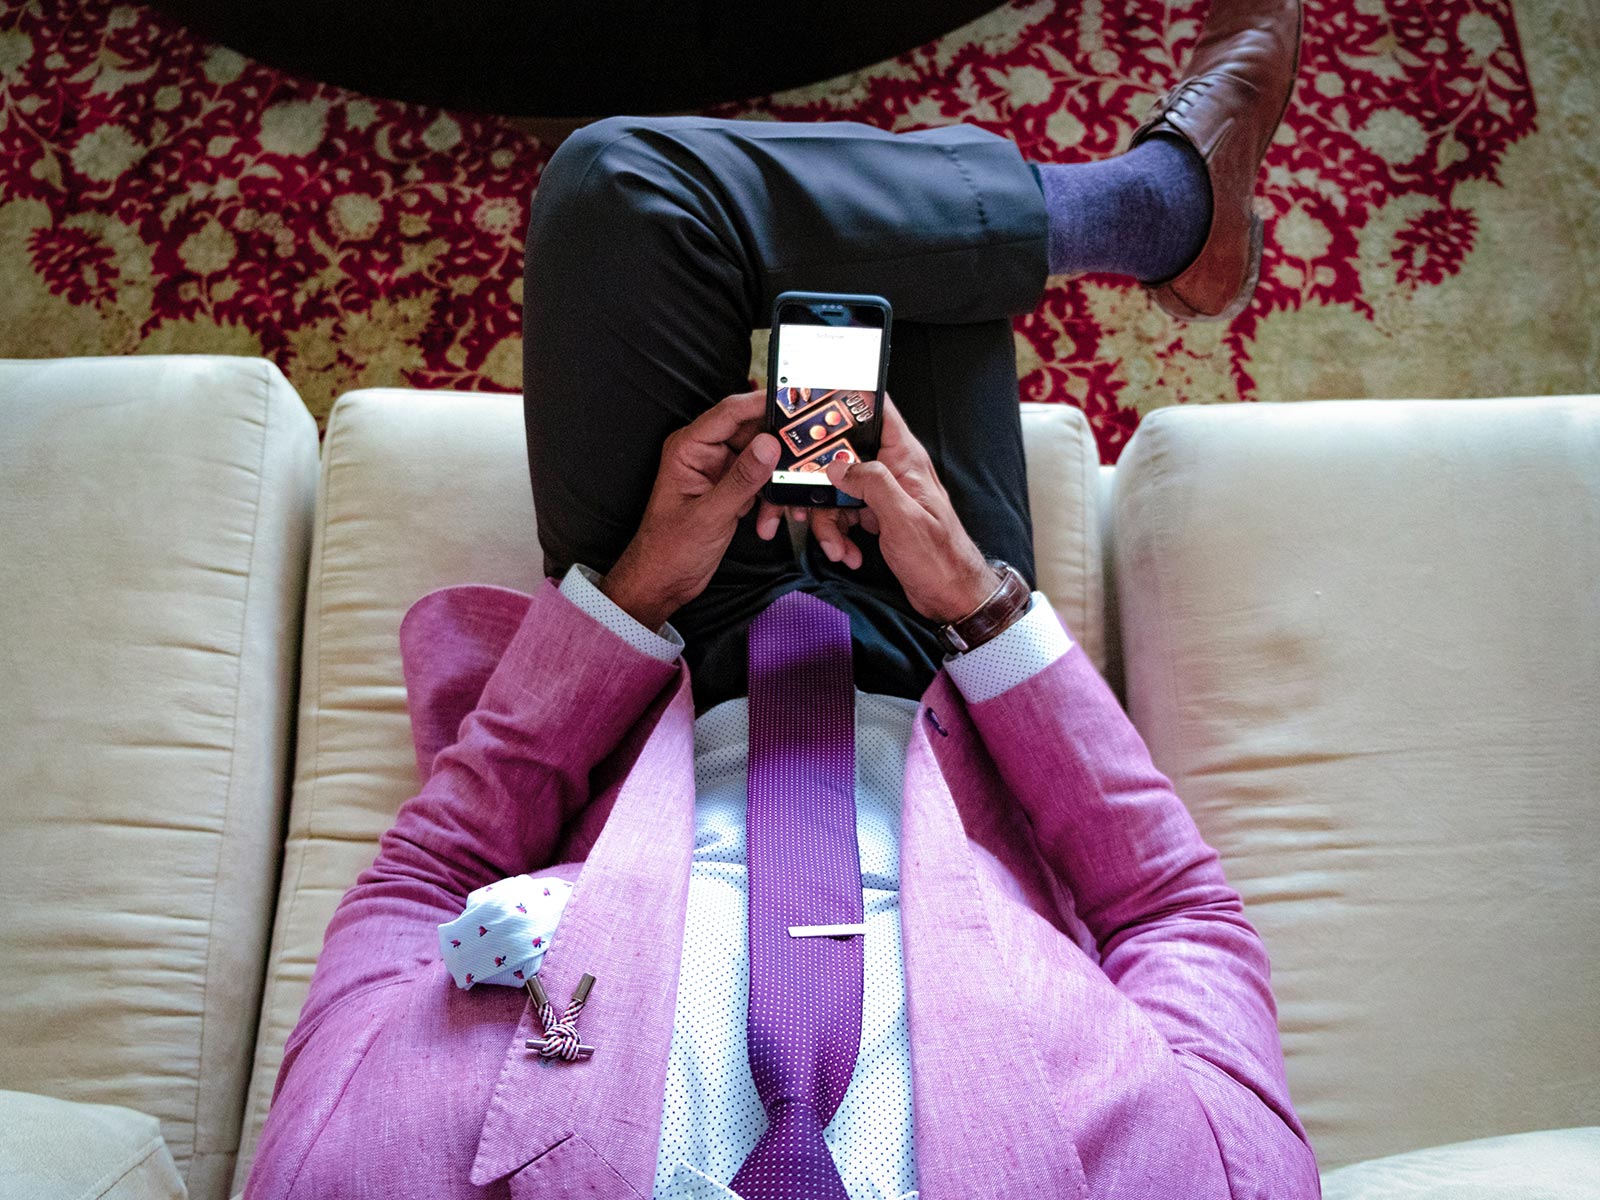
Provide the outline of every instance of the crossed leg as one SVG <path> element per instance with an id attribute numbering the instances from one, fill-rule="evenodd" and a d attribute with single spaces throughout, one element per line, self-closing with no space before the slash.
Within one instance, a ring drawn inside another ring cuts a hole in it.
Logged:
<path id="1" fill-rule="evenodd" d="M 1012 142 L 972 127 L 955 127 L 898 135 L 855 123 L 793 124 L 682 118 L 609 118 L 574 133 L 547 165 L 530 216 L 524 298 L 526 420 L 531 481 L 546 574 L 560 575 L 573 561 L 608 571 L 639 526 L 665 437 L 722 397 L 746 388 L 750 330 L 767 324 L 775 295 L 789 289 L 875 293 L 889 298 L 895 313 L 888 387 L 912 431 L 927 448 L 964 524 L 984 553 L 1008 560 L 1035 582 L 1010 315 L 1030 310 L 1039 299 L 1046 273 L 1046 212 L 1037 181 Z M 870 534 L 854 530 L 864 561 L 856 570 L 829 561 L 812 542 L 797 563 L 785 538 L 760 539 L 753 510 L 741 523 L 709 587 L 672 618 L 685 640 L 699 710 L 745 692 L 745 626 L 777 596 L 796 587 L 822 596 L 851 616 L 857 683 L 863 690 L 918 697 L 934 676 L 942 656 L 931 623 L 911 609 Z"/>

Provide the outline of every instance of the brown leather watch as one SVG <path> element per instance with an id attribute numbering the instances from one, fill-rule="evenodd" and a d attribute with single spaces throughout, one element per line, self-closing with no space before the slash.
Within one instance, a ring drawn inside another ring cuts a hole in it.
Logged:
<path id="1" fill-rule="evenodd" d="M 1002 576 L 1000 586 L 971 612 L 958 620 L 939 626 L 937 633 L 942 645 L 952 654 L 964 653 L 990 640 L 1012 624 L 1027 610 L 1032 592 L 1019 572 L 1004 560 L 988 559 L 988 565 Z"/>

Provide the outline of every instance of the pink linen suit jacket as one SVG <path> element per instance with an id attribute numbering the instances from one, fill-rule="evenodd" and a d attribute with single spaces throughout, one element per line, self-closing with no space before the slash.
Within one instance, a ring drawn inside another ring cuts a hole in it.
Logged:
<path id="1" fill-rule="evenodd" d="M 480 584 L 442 589 L 420 598 L 402 621 L 401 644 L 422 791 L 407 803 L 332 919 L 299 1023 L 289 1040 L 247 1192 L 251 1200 L 297 1197 L 649 1197 L 653 1185 L 684 927 L 694 829 L 693 705 L 687 667 L 646 657 L 588 616 L 547 580 L 535 595 Z M 970 705 L 942 671 L 920 700 L 905 763 L 901 858 L 901 913 L 911 1055 L 916 1168 L 922 1200 L 1016 1197 L 1315 1198 L 1320 1192 L 1314 1157 L 1288 1096 L 1266 956 L 1218 862 L 1099 674 L 1076 644 L 1050 667 L 995 698 Z M 518 872 L 554 872 L 576 883 L 540 973 L 559 1005 L 586 971 L 598 979 L 579 1026 L 595 1057 L 574 1063 L 544 1061 L 523 1047 L 538 1031 L 526 994 L 499 986 L 457 990 L 438 955 L 436 925 L 458 916 L 471 889 Z"/>

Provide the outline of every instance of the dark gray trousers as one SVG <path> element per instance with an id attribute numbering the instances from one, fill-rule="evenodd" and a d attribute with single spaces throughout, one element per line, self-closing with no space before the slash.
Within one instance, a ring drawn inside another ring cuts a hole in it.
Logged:
<path id="1" fill-rule="evenodd" d="M 888 389 L 915 436 L 925 445 L 965 527 L 986 555 L 1006 559 L 1035 583 L 1011 317 L 1035 307 L 1046 275 L 1046 212 L 1035 176 L 1011 141 L 966 125 L 898 135 L 855 123 L 799 124 L 683 118 L 611 118 L 578 131 L 552 156 L 534 198 L 526 246 L 524 378 L 529 463 L 545 573 L 558 576 L 574 561 L 606 572 L 636 532 L 654 480 L 664 438 L 729 393 L 746 390 L 751 329 L 768 325 L 775 295 L 793 289 L 882 294 L 895 310 Z M 755 509 L 742 521 L 707 591 L 673 616 L 693 678 L 697 711 L 746 692 L 746 625 L 779 594 L 799 587 L 850 614 L 857 685 L 863 690 L 919 698 L 938 670 L 942 655 L 932 624 L 911 608 L 870 533 L 853 530 L 865 561 L 857 571 L 829 561 L 810 539 L 798 563 L 782 530 L 770 543 L 756 536 Z"/>

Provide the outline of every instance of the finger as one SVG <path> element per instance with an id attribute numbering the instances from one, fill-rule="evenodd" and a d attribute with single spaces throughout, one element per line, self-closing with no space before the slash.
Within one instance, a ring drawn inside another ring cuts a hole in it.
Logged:
<path id="1" fill-rule="evenodd" d="M 825 522 L 843 534 L 850 534 L 850 527 L 857 523 L 862 509 L 818 509 L 811 519 L 811 523 Z"/>
<path id="2" fill-rule="evenodd" d="M 790 518 L 800 524 L 807 524 L 809 520 L 809 514 L 810 510 L 804 506 L 791 506 L 789 510 Z"/>
<path id="3" fill-rule="evenodd" d="M 812 533 L 823 552 L 832 561 L 838 561 L 843 557 L 842 536 L 837 525 L 835 510 L 818 510 L 810 523 Z"/>
<path id="4" fill-rule="evenodd" d="M 892 397 L 885 393 L 883 403 L 883 442 L 887 444 L 897 444 L 916 440 L 897 405 L 893 402 Z"/>
<path id="5" fill-rule="evenodd" d="M 847 463 L 835 459 L 826 469 L 829 480 L 840 490 L 855 498 L 863 499 L 877 514 L 880 525 L 911 522 L 919 513 L 926 515 L 926 511 L 907 494 L 889 469 L 882 462 Z"/>
<path id="6" fill-rule="evenodd" d="M 860 514 L 859 523 L 864 530 L 874 535 L 878 535 L 881 531 L 876 513 L 870 507 L 858 510 Z"/>
<path id="7" fill-rule="evenodd" d="M 901 412 L 886 393 L 884 397 L 882 425 L 880 443 L 880 457 L 887 457 L 892 461 L 896 456 L 908 454 L 923 461 L 932 462 L 925 448 L 911 431 Z"/>
<path id="8" fill-rule="evenodd" d="M 680 439 L 669 442 L 663 454 L 675 462 L 686 466 L 709 481 L 719 479 L 740 452 L 728 443 L 706 444 Z"/>
<path id="9" fill-rule="evenodd" d="M 772 540 L 783 521 L 784 507 L 762 498 L 756 524 L 756 533 L 764 540 Z"/>
<path id="10" fill-rule="evenodd" d="M 747 510 L 747 504 L 770 479 L 773 467 L 778 460 L 780 449 L 777 439 L 769 434 L 762 434 L 755 437 L 739 455 L 706 497 L 704 501 L 713 515 L 733 520 Z"/>
<path id="11" fill-rule="evenodd" d="M 683 431 L 691 441 L 714 445 L 733 441 L 745 433 L 753 436 L 752 430 L 759 426 L 765 415 L 765 390 L 759 390 L 728 396 L 695 418 Z"/>
<path id="12" fill-rule="evenodd" d="M 853 570 L 861 565 L 862 558 L 860 550 L 848 536 L 845 530 L 849 522 L 846 514 L 847 510 L 820 510 L 812 520 L 812 530 L 825 555 L 830 561 L 842 562 Z"/>

